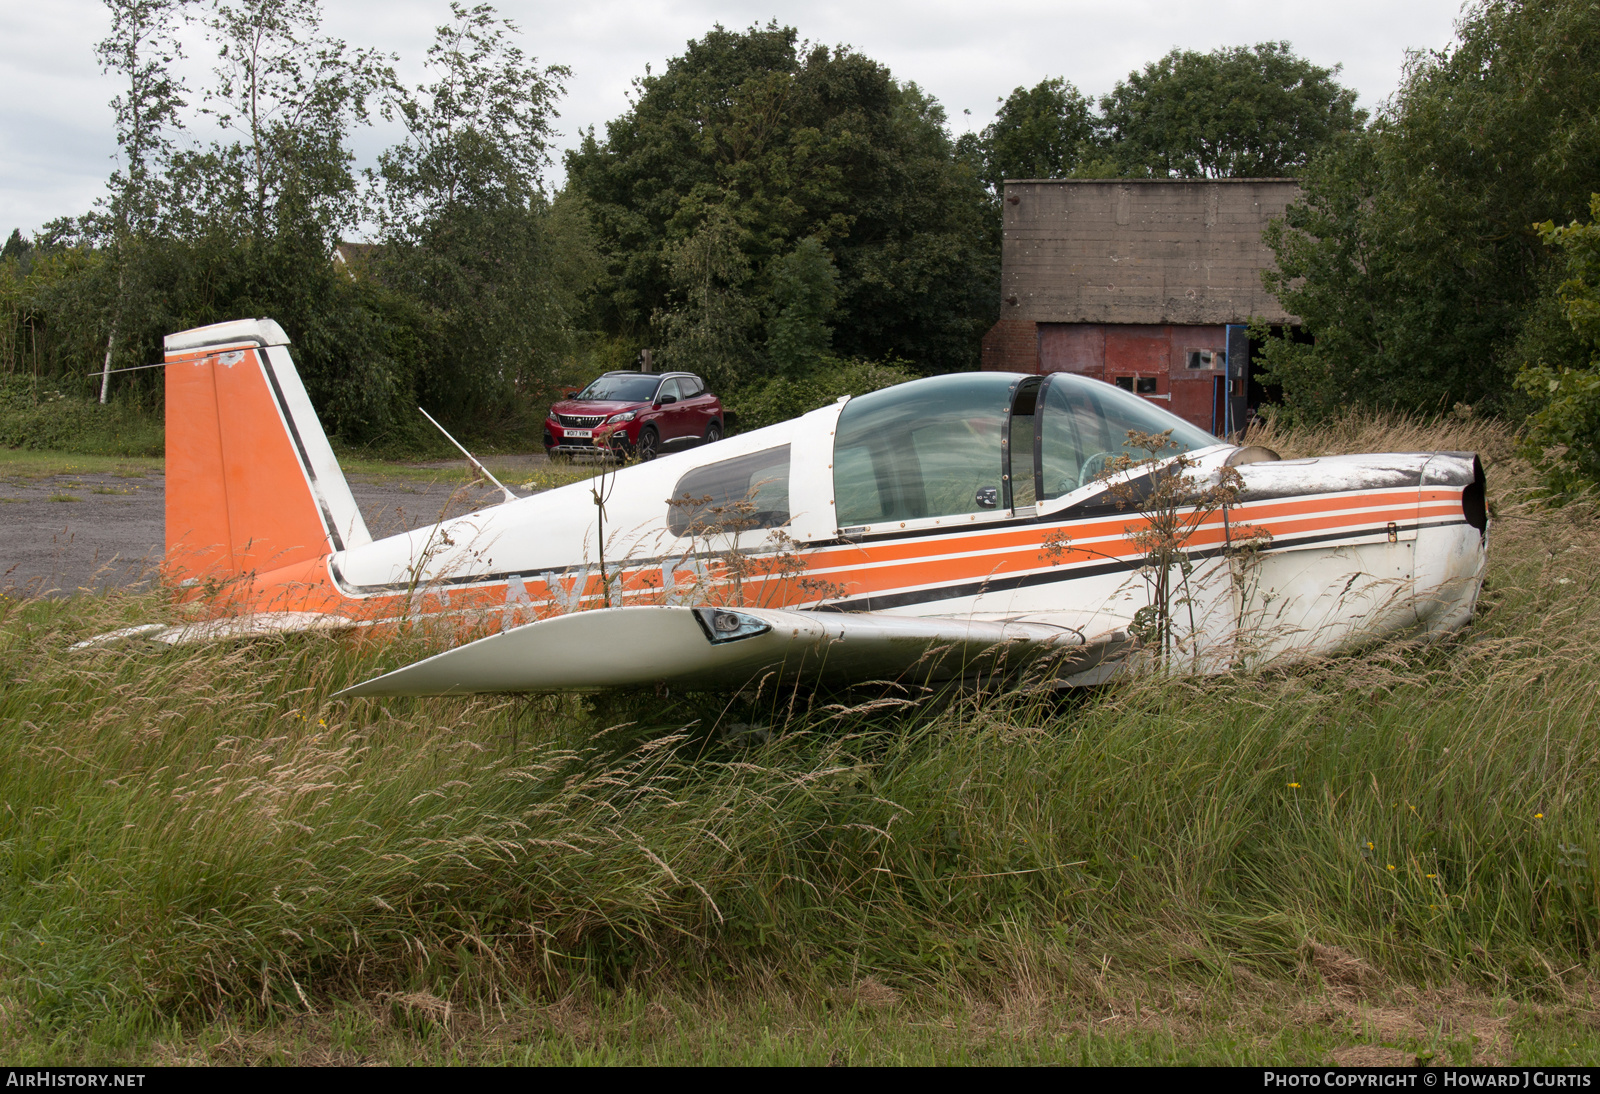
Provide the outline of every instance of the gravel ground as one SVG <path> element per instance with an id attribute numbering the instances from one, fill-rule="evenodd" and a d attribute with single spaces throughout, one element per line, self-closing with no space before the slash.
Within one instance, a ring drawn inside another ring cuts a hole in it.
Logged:
<path id="1" fill-rule="evenodd" d="M 0 592 L 12 595 L 64 595 L 113 587 L 132 589 L 147 587 L 164 549 L 164 481 L 159 471 L 128 477 L 112 474 L 59 475 L 35 479 L 0 481 Z M 374 538 L 389 535 L 495 503 L 502 496 L 493 488 L 462 486 L 460 482 L 362 481 L 363 476 L 352 475 L 351 489 Z M 440 464 L 428 467 L 443 470 L 465 465 Z M 526 459 L 544 463 L 543 455 Z"/>

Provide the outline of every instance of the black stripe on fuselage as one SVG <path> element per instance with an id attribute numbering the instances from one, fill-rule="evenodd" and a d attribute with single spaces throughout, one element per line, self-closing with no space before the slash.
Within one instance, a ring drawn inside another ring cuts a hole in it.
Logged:
<path id="1" fill-rule="evenodd" d="M 950 600 L 1135 570 L 1144 564 L 1143 555 L 1062 569 L 898 592 L 887 592 L 825 603 L 812 610 L 850 613 L 888 610 L 894 608 Z M 1319 543 L 1329 543 L 1386 534 L 1390 528 L 1387 523 L 1367 529 L 1275 540 L 1253 552 L 1263 554 L 1292 550 Z M 1468 523 L 1463 519 L 1394 526 L 1395 533 Z M 1234 548 L 1224 546 L 1189 553 L 1189 559 L 1200 560 L 1224 555 Z"/>
<path id="2" fill-rule="evenodd" d="M 954 598 L 1132 570 L 1143 564 L 1140 556 L 1087 565 L 1079 564 L 1065 569 L 901 592 L 880 593 L 822 604 L 815 610 L 848 612 L 869 611 Z M 573 572 L 574 567 L 539 566 L 517 571 L 504 571 L 441 578 L 421 584 L 413 582 L 360 587 L 347 581 L 334 560 L 329 558 L 330 575 L 341 594 L 352 597 L 407 594 L 437 588 L 461 588 L 504 583 L 513 578 L 540 579 L 546 572 L 564 576 Z M 1256 553 L 1273 553 L 1315 544 L 1364 538 L 1389 532 L 1389 521 L 1353 530 L 1276 540 L 1256 549 Z M 615 572 L 638 571 L 668 563 L 721 557 L 718 552 L 685 553 L 622 561 Z M 1467 523 L 1459 519 L 1393 526 L 1395 533 Z M 1201 559 L 1224 554 L 1233 548 L 1226 546 L 1191 553 L 1190 558 Z M 1007 525 L 1058 524 L 1059 515 L 1041 520 L 1007 521 Z M 946 535 L 992 531 L 996 524 L 986 524 L 976 528 L 941 532 Z M 831 544 L 810 544 L 809 549 Z"/>

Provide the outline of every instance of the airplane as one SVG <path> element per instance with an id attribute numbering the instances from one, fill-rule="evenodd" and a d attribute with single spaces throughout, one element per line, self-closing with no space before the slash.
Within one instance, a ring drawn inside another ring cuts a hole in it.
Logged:
<path id="1" fill-rule="evenodd" d="M 166 338 L 166 580 L 188 604 L 189 622 L 128 628 L 83 644 L 134 637 L 177 643 L 293 632 L 443 624 L 458 645 L 344 690 L 345 697 L 575 691 L 651 685 L 685 689 L 966 679 L 1036 669 L 1055 687 L 1090 685 L 1139 671 L 1217 673 L 1323 656 L 1391 635 L 1446 636 L 1470 622 L 1486 566 L 1488 526 L 1483 465 L 1472 452 L 1399 453 L 1282 460 L 1268 450 L 1228 443 L 1113 385 L 1069 374 L 966 373 L 928 377 L 828 405 L 798 418 L 574 483 L 378 540 L 372 539 L 295 368 L 285 332 L 269 318 L 194 328 Z"/>

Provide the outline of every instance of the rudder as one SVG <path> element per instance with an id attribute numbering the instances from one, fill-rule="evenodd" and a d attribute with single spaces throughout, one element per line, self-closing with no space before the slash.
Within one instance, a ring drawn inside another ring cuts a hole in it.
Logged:
<path id="1" fill-rule="evenodd" d="M 288 338 L 277 323 L 267 318 L 215 324 L 166 337 L 166 544 L 169 579 L 182 584 L 270 571 L 371 541 L 368 532 L 291 359 Z"/>

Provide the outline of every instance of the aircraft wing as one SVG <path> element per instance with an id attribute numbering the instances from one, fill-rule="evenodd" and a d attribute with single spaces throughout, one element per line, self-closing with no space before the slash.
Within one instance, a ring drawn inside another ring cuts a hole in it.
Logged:
<path id="1" fill-rule="evenodd" d="M 889 679 L 918 683 L 1013 668 L 1047 654 L 1058 653 L 1069 663 L 1065 671 L 1079 674 L 1129 646 L 1125 632 L 1110 628 L 1087 634 L 1083 628 L 1046 623 L 915 617 L 876 613 L 834 613 L 756 608 L 637 606 L 581 612 L 535 622 L 463 645 L 342 691 L 341 696 L 439 695 L 490 692 L 548 692 L 592 690 L 663 683 L 674 686 L 738 687 L 757 680 L 846 684 Z"/>

